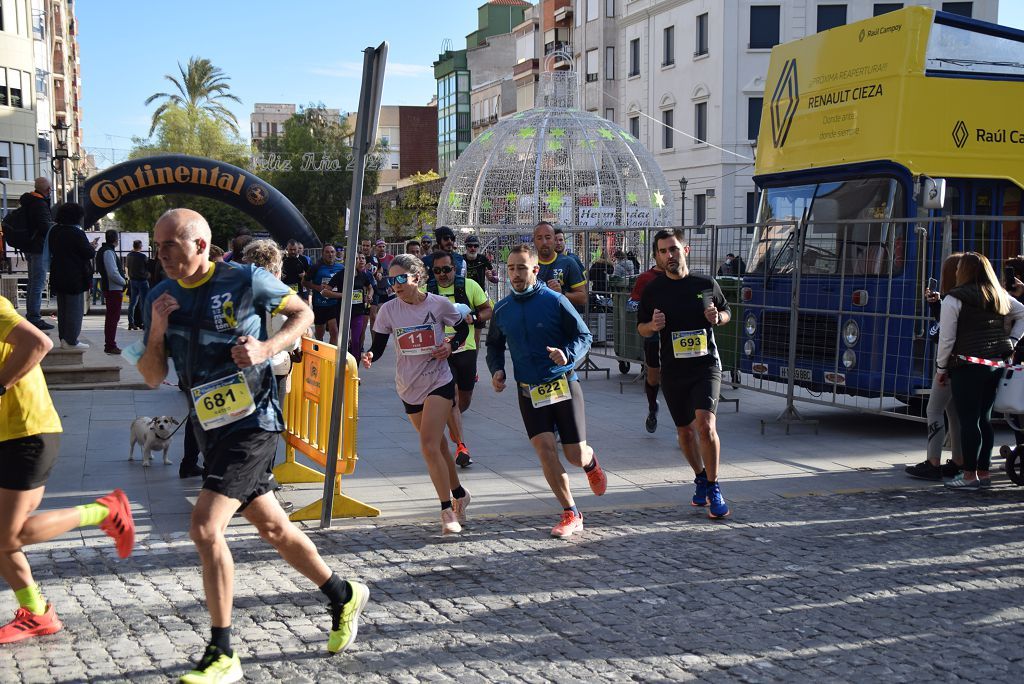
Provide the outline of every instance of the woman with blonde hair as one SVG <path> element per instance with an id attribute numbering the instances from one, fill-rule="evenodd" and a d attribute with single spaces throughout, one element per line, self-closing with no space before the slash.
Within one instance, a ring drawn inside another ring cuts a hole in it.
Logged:
<path id="1" fill-rule="evenodd" d="M 950 385 L 954 404 L 961 424 L 961 446 L 963 454 L 963 472 L 944 483 L 952 489 L 975 490 L 991 486 L 990 465 L 994 434 L 991 424 L 991 414 L 1002 369 L 996 365 L 1009 359 L 1024 330 L 1024 305 L 1009 296 L 999 283 L 987 257 L 975 252 L 967 252 L 960 259 L 956 273 L 956 285 L 942 301 L 936 374 L 935 382 L 941 386 Z M 1006 327 L 1012 321 L 1012 331 L 1007 336 Z"/>
<path id="2" fill-rule="evenodd" d="M 963 461 L 960 439 L 960 423 L 955 408 L 952 403 L 952 393 L 948 383 L 941 385 L 934 379 L 927 403 L 926 416 L 928 425 L 926 460 L 918 464 L 905 467 L 905 471 L 910 477 L 935 481 L 952 478 L 960 472 Z M 953 253 L 946 258 L 942 264 L 937 292 L 927 287 L 924 294 L 935 322 L 929 330 L 929 337 L 933 343 L 938 341 L 941 316 L 941 302 L 956 285 L 956 274 L 962 253 Z M 952 448 L 952 460 L 942 465 L 942 449 L 947 435 L 947 424 Z"/>

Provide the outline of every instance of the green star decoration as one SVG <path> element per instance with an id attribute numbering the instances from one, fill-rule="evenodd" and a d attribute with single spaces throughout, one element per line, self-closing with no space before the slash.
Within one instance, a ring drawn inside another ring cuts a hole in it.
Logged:
<path id="1" fill-rule="evenodd" d="M 506 199 L 509 204 L 516 204 L 518 197 L 515 192 L 510 192 L 506 194 Z"/>
<path id="2" fill-rule="evenodd" d="M 526 139 L 535 137 L 536 131 L 536 127 L 525 127 L 520 129 L 517 133 L 518 137 Z"/>
<path id="3" fill-rule="evenodd" d="M 660 190 L 656 190 L 652 195 L 652 199 L 654 206 L 658 208 L 662 208 L 665 206 L 664 195 Z"/>
<path id="4" fill-rule="evenodd" d="M 549 133 L 551 137 L 556 138 L 561 138 L 565 136 L 566 132 L 565 128 L 552 128 Z"/>
<path id="5" fill-rule="evenodd" d="M 552 212 L 559 212 L 563 203 L 564 193 L 557 189 L 552 189 L 547 192 L 547 203 Z"/>
<path id="6" fill-rule="evenodd" d="M 549 152 L 554 152 L 563 149 L 563 145 L 560 141 L 556 140 L 547 140 L 546 143 L 546 147 Z"/>
<path id="7" fill-rule="evenodd" d="M 602 128 L 598 130 L 598 134 L 603 138 L 607 140 L 614 140 L 614 133 L 610 130 L 606 128 Z"/>
<path id="8" fill-rule="evenodd" d="M 515 154 L 517 152 L 517 148 L 514 144 L 510 144 L 505 146 L 504 151 L 506 153 L 512 155 L 510 154 Z"/>
<path id="9" fill-rule="evenodd" d="M 625 140 L 629 142 L 637 142 L 636 138 L 635 138 L 628 133 L 624 131 L 620 131 L 620 136 Z"/>
<path id="10" fill-rule="evenodd" d="M 481 208 L 485 211 L 490 211 L 493 205 L 490 198 L 484 198 L 481 203 Z"/>
<path id="11" fill-rule="evenodd" d="M 634 192 L 627 192 L 627 201 L 631 204 L 636 205 L 638 201 L 638 195 Z"/>
<path id="12" fill-rule="evenodd" d="M 483 143 L 488 141 L 494 134 L 492 130 L 488 130 L 479 136 L 479 142 Z"/>
<path id="13" fill-rule="evenodd" d="M 460 209 L 462 200 L 454 190 L 449 192 L 448 201 L 449 206 L 454 209 Z"/>
<path id="14" fill-rule="evenodd" d="M 590 139 L 579 140 L 579 144 L 581 148 L 591 150 L 595 149 L 595 141 L 589 140 Z"/>

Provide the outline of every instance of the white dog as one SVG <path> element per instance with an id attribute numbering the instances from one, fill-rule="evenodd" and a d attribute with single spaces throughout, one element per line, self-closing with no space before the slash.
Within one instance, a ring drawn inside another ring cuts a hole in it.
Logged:
<path id="1" fill-rule="evenodd" d="M 174 431 L 171 427 L 179 425 L 179 421 L 170 416 L 160 416 L 155 418 L 145 417 L 139 417 L 132 422 L 131 431 L 129 461 L 134 460 L 134 451 L 136 444 L 140 444 L 142 451 L 142 465 L 147 467 L 151 465 L 152 452 L 157 451 L 163 452 L 163 464 L 172 464 L 169 455 L 169 441 Z"/>

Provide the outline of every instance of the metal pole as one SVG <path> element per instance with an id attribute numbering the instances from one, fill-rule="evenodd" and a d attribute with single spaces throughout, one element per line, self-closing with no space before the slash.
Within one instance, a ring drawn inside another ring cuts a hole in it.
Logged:
<path id="1" fill-rule="evenodd" d="M 337 460 L 335 456 L 342 442 L 346 401 L 345 384 L 347 373 L 347 359 L 351 319 L 351 305 L 354 283 L 356 256 L 359 244 L 359 232 L 366 159 L 373 146 L 379 117 L 381 95 L 388 45 L 385 41 L 378 48 L 365 48 L 361 91 L 352 151 L 353 157 L 353 172 L 348 224 L 346 228 L 348 237 L 345 259 L 345 274 L 339 326 L 339 344 L 337 349 L 335 382 L 326 458 L 321 528 L 330 527 L 332 519 L 335 481 L 337 473 Z"/>

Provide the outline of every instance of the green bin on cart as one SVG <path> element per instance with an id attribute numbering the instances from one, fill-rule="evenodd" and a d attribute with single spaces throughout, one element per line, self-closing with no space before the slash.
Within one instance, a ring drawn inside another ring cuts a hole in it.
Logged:
<path id="1" fill-rule="evenodd" d="M 642 363 L 644 359 L 642 338 L 637 331 L 637 312 L 629 309 L 628 304 L 634 278 L 624 283 L 619 279 L 612 279 L 609 289 L 613 301 L 614 321 L 614 328 L 613 339 L 615 356 L 619 357 L 619 369 L 621 373 L 629 372 L 630 362 Z M 616 284 L 615 280 L 621 281 Z"/>
<path id="2" fill-rule="evenodd" d="M 728 323 L 715 329 L 715 338 L 723 368 L 723 375 L 737 382 L 739 377 L 741 347 L 742 343 L 743 310 L 741 296 L 742 278 L 733 276 L 718 276 L 716 280 L 729 305 L 732 317 Z"/>

